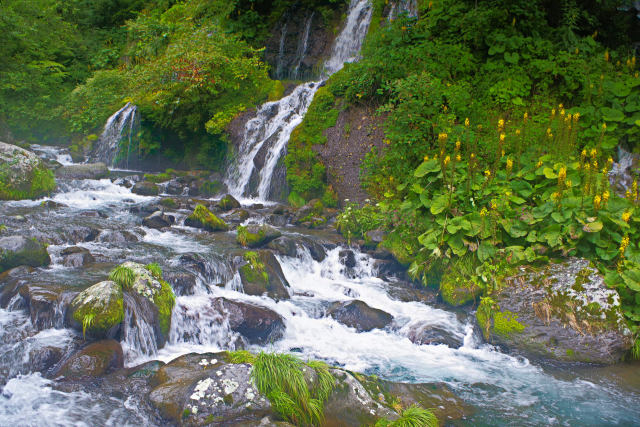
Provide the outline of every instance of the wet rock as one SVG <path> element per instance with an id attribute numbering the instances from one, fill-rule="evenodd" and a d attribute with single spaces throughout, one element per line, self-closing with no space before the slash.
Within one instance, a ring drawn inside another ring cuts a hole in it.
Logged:
<path id="1" fill-rule="evenodd" d="M 91 179 L 95 180 L 109 177 L 109 171 L 105 163 L 99 162 L 98 163 L 65 165 L 57 169 L 55 173 L 56 177 L 62 179 L 78 179 L 76 180 Z"/>
<path id="2" fill-rule="evenodd" d="M 86 289 L 76 296 L 71 303 L 69 310 L 69 322 L 71 326 L 87 335 L 99 338 L 109 337 L 110 338 L 115 337 L 120 328 L 124 315 L 122 287 L 115 282 L 111 281 L 103 281 L 92 286 Z"/>
<path id="3" fill-rule="evenodd" d="M 34 349 L 29 352 L 29 360 L 30 370 L 33 372 L 45 372 L 54 367 L 64 356 L 65 351 L 62 348 L 50 346 L 43 347 Z"/>
<path id="4" fill-rule="evenodd" d="M 166 227 L 170 227 L 174 222 L 174 218 L 165 214 L 161 211 L 157 211 L 152 214 L 144 218 L 141 224 L 149 228 L 157 229 L 161 229 Z"/>
<path id="5" fill-rule="evenodd" d="M 128 231 L 112 230 L 105 230 L 101 232 L 98 238 L 98 241 L 106 243 L 112 243 L 114 244 L 132 242 L 138 242 L 138 237 L 134 234 Z"/>
<path id="6" fill-rule="evenodd" d="M 283 227 L 287 225 L 288 224 L 288 220 L 284 215 L 272 214 L 268 216 L 267 215 L 266 222 L 275 227 Z"/>
<path id="7" fill-rule="evenodd" d="M 355 253 L 351 250 L 341 250 L 339 253 L 339 259 L 341 263 L 342 264 L 346 267 L 349 268 L 354 268 L 357 264 Z"/>
<path id="8" fill-rule="evenodd" d="M 35 270 L 31 267 L 25 266 L 20 266 L 1 273 L 0 274 L 0 307 L 6 308 L 10 302 L 17 294 L 21 286 L 27 282 L 30 277 L 30 274 Z"/>
<path id="9" fill-rule="evenodd" d="M 241 223 L 245 221 L 250 217 L 250 213 L 247 211 L 243 209 L 235 209 L 224 217 L 225 219 L 226 220 L 235 223 Z"/>
<path id="10" fill-rule="evenodd" d="M 95 260 L 88 249 L 80 247 L 75 246 L 73 247 L 69 247 L 62 250 L 61 255 L 63 258 L 62 264 L 67 267 L 72 267 L 76 268 L 94 262 Z"/>
<path id="11" fill-rule="evenodd" d="M 45 246 L 41 243 L 34 239 L 29 239 L 23 236 L 18 236 L 14 235 L 0 238 L 0 273 L 12 268 L 23 265 L 34 267 L 46 266 L 50 264 L 51 260 Z"/>
<path id="12" fill-rule="evenodd" d="M 280 265 L 272 252 L 265 250 L 247 252 L 242 256 L 247 263 L 239 268 L 239 272 L 244 291 L 248 295 L 266 295 L 275 300 L 289 299 L 290 295 L 288 290 L 289 284 L 284 275 Z"/>
<path id="13" fill-rule="evenodd" d="M 365 303 L 359 300 L 354 300 L 347 302 L 337 302 L 332 304 L 328 309 L 327 314 L 335 319 L 339 322 L 347 326 L 354 328 L 359 332 L 366 332 L 375 329 L 383 329 L 393 321 L 393 316 L 379 309 L 372 308 Z"/>
<path id="14" fill-rule="evenodd" d="M 405 302 L 418 301 L 430 305 L 435 305 L 438 301 L 437 289 L 425 287 L 421 284 L 415 284 L 415 283 L 402 280 L 388 281 L 388 293 L 391 298 Z"/>
<path id="15" fill-rule="evenodd" d="M 31 152 L 17 146 L 0 142 L 0 174 L 3 178 L 2 186 L 0 186 L 0 200 L 33 199 L 46 195 L 55 189 L 55 181 L 52 174 L 38 156 Z M 34 181 L 40 183 L 40 185 L 34 185 Z"/>
<path id="16" fill-rule="evenodd" d="M 46 208 L 49 209 L 55 209 L 65 207 L 67 206 L 63 204 L 56 202 L 52 200 L 46 200 L 41 203 L 41 206 Z"/>
<path id="17" fill-rule="evenodd" d="M 197 282 L 196 278 L 193 274 L 185 272 L 165 272 L 163 275 L 164 279 L 171 285 L 174 291 L 177 296 L 183 296 L 194 295 Z"/>
<path id="18" fill-rule="evenodd" d="M 211 305 L 220 311 L 227 314 L 230 329 L 238 333 L 244 337 L 249 344 L 265 345 L 276 341 L 282 337 L 285 327 L 283 318 L 275 312 L 267 308 L 248 303 L 230 300 L 223 298 L 216 298 Z"/>
<path id="19" fill-rule="evenodd" d="M 84 226 L 73 226 L 72 228 L 63 232 L 64 241 L 67 242 L 77 243 L 82 242 L 88 242 L 96 240 L 100 234 L 100 230 L 96 228 Z"/>
<path id="20" fill-rule="evenodd" d="M 538 357 L 568 361 L 576 361 L 608 364 L 620 361 L 632 345 L 632 336 L 626 325 L 620 304 L 620 298 L 615 290 L 607 288 L 601 275 L 585 259 L 571 258 L 563 262 L 547 266 L 542 269 L 522 268 L 518 275 L 507 279 L 506 283 L 493 297 L 495 304 L 484 301 L 478 309 L 476 316 L 485 337 L 491 341 L 532 358 Z"/>
<path id="21" fill-rule="evenodd" d="M 290 237 L 286 236 L 282 236 L 273 240 L 266 245 L 266 247 L 272 250 L 281 255 L 291 257 L 296 257 L 298 253 L 298 249 L 297 247 L 296 240 Z"/>
<path id="22" fill-rule="evenodd" d="M 157 185 L 153 183 L 146 181 L 142 181 L 137 183 L 132 187 L 131 191 L 136 194 L 146 196 L 157 196 L 159 193 L 159 189 Z"/>
<path id="23" fill-rule="evenodd" d="M 57 371 L 55 375 L 57 377 L 63 376 L 66 379 L 72 379 L 84 377 L 98 377 L 123 367 L 124 359 L 123 352 L 120 343 L 114 340 L 109 339 L 92 343 L 68 358 Z"/>
<path id="24" fill-rule="evenodd" d="M 382 242 L 384 240 L 385 236 L 385 232 L 382 230 L 376 229 L 378 230 L 371 230 L 365 233 L 365 241 L 369 244 L 376 246 Z"/>
<path id="25" fill-rule="evenodd" d="M 237 209 L 241 207 L 241 205 L 234 197 L 229 194 L 226 194 L 222 199 L 218 201 L 217 205 L 220 209 L 224 211 L 228 211 L 233 209 Z"/>
<path id="26" fill-rule="evenodd" d="M 264 225 L 251 225 L 238 227 L 237 234 L 237 242 L 246 247 L 255 248 L 263 246 L 282 235 L 280 231 L 266 224 Z"/>
<path id="27" fill-rule="evenodd" d="M 27 284 L 20 287 L 19 294 L 24 300 L 31 319 L 32 324 L 39 330 L 63 326 L 66 307 L 76 294 L 76 292 L 65 292 L 64 288 L 57 286 L 47 286 L 49 287 Z"/>
<path id="28" fill-rule="evenodd" d="M 464 340 L 464 336 L 459 336 L 443 327 L 436 325 L 421 323 L 413 326 L 407 336 L 412 343 L 420 345 L 438 345 L 443 344 L 451 348 L 456 349 L 462 347 Z"/>
<path id="29" fill-rule="evenodd" d="M 165 187 L 164 192 L 170 195 L 182 195 L 184 191 L 185 187 L 185 185 L 177 180 L 172 180 L 167 183 Z"/>
<path id="30" fill-rule="evenodd" d="M 268 400 L 258 392 L 251 378 L 252 365 L 246 364 L 234 364 L 226 363 L 226 353 L 208 353 L 206 354 L 191 354 L 180 357 L 160 368 L 154 379 L 158 385 L 149 393 L 149 399 L 165 418 L 181 425 L 196 426 L 211 424 L 222 425 L 234 425 L 238 422 L 246 422 L 252 425 L 258 425 L 260 420 L 271 413 L 271 406 Z"/>
<path id="31" fill-rule="evenodd" d="M 225 222 L 216 216 L 204 206 L 200 204 L 198 204 L 191 215 L 186 218 L 184 224 L 187 226 L 203 229 L 210 232 L 223 231 L 227 231 L 229 228 Z"/>

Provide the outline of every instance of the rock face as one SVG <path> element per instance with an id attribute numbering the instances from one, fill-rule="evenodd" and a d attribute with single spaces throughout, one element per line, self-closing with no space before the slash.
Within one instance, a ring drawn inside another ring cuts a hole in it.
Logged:
<path id="1" fill-rule="evenodd" d="M 327 314 L 346 326 L 352 327 L 361 332 L 371 331 L 373 329 L 382 329 L 392 322 L 393 316 L 381 310 L 373 308 L 361 301 L 357 300 L 346 302 L 335 302 L 329 309 Z"/>
<path id="2" fill-rule="evenodd" d="M 264 250 L 256 251 L 246 252 L 242 258 L 248 263 L 239 268 L 239 272 L 244 291 L 248 295 L 266 295 L 275 300 L 289 299 L 290 295 L 288 290 L 289 285 L 276 258 L 270 251 Z"/>
<path id="3" fill-rule="evenodd" d="M 122 349 L 119 342 L 112 340 L 104 340 L 90 344 L 78 352 L 69 357 L 57 371 L 55 376 L 64 376 L 65 378 L 98 377 L 108 373 L 116 369 L 122 368 L 124 359 Z"/>
<path id="4" fill-rule="evenodd" d="M 617 292 L 607 288 L 601 275 L 583 259 L 572 258 L 564 262 L 548 266 L 541 271 L 523 268 L 519 274 L 508 279 L 507 285 L 491 300 L 484 300 L 478 309 L 476 316 L 486 338 L 493 342 L 523 353 L 529 357 L 538 357 L 570 361 L 592 362 L 606 364 L 619 362 L 632 345 L 631 334 L 625 324 Z"/>
<path id="5" fill-rule="evenodd" d="M 46 266 L 50 264 L 51 260 L 45 246 L 41 243 L 33 239 L 29 239 L 22 236 L 9 236 L 0 238 L 0 273 L 12 268 L 23 265 L 34 267 Z"/>
<path id="6" fill-rule="evenodd" d="M 32 199 L 43 196 L 54 190 L 56 186 L 52 171 L 48 170 L 40 158 L 33 153 L 16 146 L 0 142 L 0 200 L 9 200 Z"/>
<path id="7" fill-rule="evenodd" d="M 198 204 L 191 215 L 185 219 L 185 225 L 206 230 L 211 232 L 222 231 L 227 231 L 229 228 L 227 224 L 208 210 L 205 206 Z"/>
<path id="8" fill-rule="evenodd" d="M 152 214 L 144 218 L 141 225 L 151 228 L 157 229 L 161 229 L 166 227 L 170 227 L 174 221 L 173 217 L 166 215 L 161 211 L 157 211 Z"/>
<path id="9" fill-rule="evenodd" d="M 25 284 L 19 288 L 19 294 L 24 300 L 31 319 L 32 324 L 39 330 L 42 330 L 55 327 L 63 327 L 64 321 L 63 315 L 65 307 L 71 299 L 75 296 L 76 292 L 67 292 L 62 288 L 58 286 L 41 286 L 29 284 Z"/>
<path id="10" fill-rule="evenodd" d="M 257 248 L 265 245 L 282 235 L 280 231 L 268 225 L 250 225 L 238 227 L 237 234 L 237 242 L 244 246 L 251 248 Z"/>
<path id="11" fill-rule="evenodd" d="M 258 425 L 261 419 L 271 414 L 271 406 L 268 400 L 258 392 L 251 378 L 252 365 L 246 364 L 230 364 L 226 362 L 226 353 L 210 353 L 206 354 L 191 354 L 180 357 L 159 369 L 154 379 L 158 384 L 149 395 L 151 402 L 160 412 L 163 417 L 183 425 L 194 426 L 211 424 L 222 425 L 235 425 L 235 422 L 248 422 L 252 425 Z"/>
<path id="12" fill-rule="evenodd" d="M 92 286 L 83 291 L 75 297 L 71 304 L 69 311 L 73 326 L 81 330 L 88 335 L 101 338 L 106 337 L 112 337 L 116 336 L 124 316 L 122 287 L 114 281 L 103 281 Z"/>
<path id="13" fill-rule="evenodd" d="M 99 163 L 66 165 L 57 169 L 55 173 L 56 177 L 62 179 L 76 179 L 80 180 L 85 179 L 101 179 L 109 177 L 109 171 L 105 163 L 97 162 Z"/>

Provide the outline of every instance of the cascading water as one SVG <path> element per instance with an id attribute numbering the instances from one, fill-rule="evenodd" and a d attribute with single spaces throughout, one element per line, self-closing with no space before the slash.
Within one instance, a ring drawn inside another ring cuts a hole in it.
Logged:
<path id="1" fill-rule="evenodd" d="M 618 146 L 618 161 L 613 163 L 611 171 L 609 173 L 609 178 L 612 185 L 623 194 L 629 189 L 631 188 L 634 178 L 632 173 L 634 164 L 640 164 L 640 160 L 637 154 L 634 154 L 626 150 L 620 146 Z"/>
<path id="2" fill-rule="evenodd" d="M 256 198 L 260 200 L 268 200 L 272 194 L 271 181 L 277 165 L 284 153 L 291 134 L 295 128 L 301 123 L 316 92 L 321 85 L 323 81 L 301 84 L 289 95 L 276 102 L 269 102 L 258 108 L 257 117 L 247 123 L 245 127 L 245 134 L 236 159 L 229 167 L 225 182 L 231 194 L 237 198 Z M 324 64 L 324 80 L 342 68 L 345 62 L 356 60 L 371 21 L 372 7 L 369 0 L 351 0 L 346 22 L 334 45 L 331 56 Z M 250 186 L 252 181 L 258 185 Z M 308 23 L 310 29 L 311 16 Z"/>
<path id="3" fill-rule="evenodd" d="M 279 49 L 278 56 L 276 60 L 276 73 L 275 77 L 278 79 L 282 79 L 284 76 L 284 55 L 285 43 L 287 32 L 287 22 L 285 22 L 281 30 L 281 35 L 279 43 Z"/>
<path id="4" fill-rule="evenodd" d="M 299 71 L 306 54 L 307 50 L 311 27 L 315 13 L 313 11 L 306 20 L 305 23 L 305 28 L 303 36 L 299 41 L 298 47 L 296 52 L 295 63 L 296 64 L 293 71 L 292 78 L 293 80 L 297 80 L 299 76 Z"/>
<path id="5" fill-rule="evenodd" d="M 417 0 L 400 0 L 394 3 L 393 3 L 390 11 L 388 17 L 389 20 L 394 20 L 403 13 L 406 13 L 409 17 L 414 18 L 418 16 L 418 9 Z"/>
<path id="6" fill-rule="evenodd" d="M 100 161 L 105 163 L 109 166 L 115 166 L 116 161 L 120 152 L 121 144 L 123 140 L 127 142 L 127 151 L 125 159 L 125 164 L 128 168 L 131 147 L 140 123 L 139 113 L 137 107 L 129 103 L 116 112 L 107 120 L 102 133 L 98 139 L 94 144 L 90 158 L 93 161 Z"/>

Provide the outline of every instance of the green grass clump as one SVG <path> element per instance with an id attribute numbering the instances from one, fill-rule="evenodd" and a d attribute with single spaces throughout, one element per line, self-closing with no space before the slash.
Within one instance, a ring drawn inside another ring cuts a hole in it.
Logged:
<path id="1" fill-rule="evenodd" d="M 131 289 L 135 281 L 135 275 L 134 271 L 130 268 L 122 265 L 119 265 L 112 270 L 109 275 L 109 279 L 115 282 L 119 285 L 125 290 Z"/>
<path id="2" fill-rule="evenodd" d="M 238 350 L 236 351 L 228 352 L 227 356 L 230 363 L 238 364 L 242 364 L 246 363 L 251 364 L 255 363 L 257 357 L 253 354 L 245 350 Z"/>
<path id="3" fill-rule="evenodd" d="M 413 406 L 403 411 L 401 417 L 394 421 L 390 421 L 384 418 L 379 420 L 375 425 L 375 427 L 435 427 L 439 426 L 437 417 L 429 410 L 421 408 L 417 406 Z"/>
<path id="4" fill-rule="evenodd" d="M 163 279 L 162 278 L 162 270 L 158 263 L 153 263 L 147 264 L 145 268 L 150 272 L 153 277 L 159 280 Z"/>
<path id="5" fill-rule="evenodd" d="M 160 202 L 161 205 L 167 208 L 175 208 L 178 206 L 177 205 L 176 201 L 172 198 L 163 198 Z"/>
<path id="6" fill-rule="evenodd" d="M 186 219 L 185 224 L 191 226 L 202 228 L 208 231 L 227 231 L 229 227 L 226 223 L 211 212 L 204 206 L 200 204 L 198 204 L 191 215 Z"/>
<path id="7" fill-rule="evenodd" d="M 147 181 L 154 183 L 160 183 L 168 181 L 172 178 L 168 173 L 164 172 L 163 173 L 155 174 L 144 174 L 144 179 Z"/>

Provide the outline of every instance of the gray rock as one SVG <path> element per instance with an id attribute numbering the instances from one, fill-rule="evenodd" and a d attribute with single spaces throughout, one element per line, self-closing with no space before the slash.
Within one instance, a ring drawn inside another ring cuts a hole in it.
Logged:
<path id="1" fill-rule="evenodd" d="M 38 156 L 32 152 L 24 149 L 17 146 L 0 142 L 0 181 L 3 185 L 0 191 L 0 200 L 27 198 L 35 198 L 40 197 L 52 191 L 55 187 L 55 183 L 52 182 L 50 188 L 48 185 L 43 188 L 34 189 L 32 185 L 37 174 L 51 174 L 46 166 Z"/>
<path id="2" fill-rule="evenodd" d="M 585 259 L 571 258 L 563 262 L 538 269 L 522 267 L 519 274 L 508 279 L 506 284 L 492 297 L 496 302 L 487 321 L 484 316 L 486 312 L 481 305 L 477 313 L 480 327 L 489 340 L 530 357 L 608 364 L 620 361 L 632 345 L 632 336 L 626 325 L 620 304 L 620 298 L 615 290 L 607 288 L 601 275 Z"/>
<path id="3" fill-rule="evenodd" d="M 327 314 L 335 319 L 339 322 L 347 326 L 355 328 L 359 332 L 363 332 L 370 331 L 374 329 L 383 329 L 393 321 L 393 316 L 379 309 L 372 308 L 365 303 L 359 300 L 355 300 L 347 302 L 337 302 L 331 305 L 328 310 Z"/>
<path id="4" fill-rule="evenodd" d="M 26 308 L 29 313 L 32 323 L 38 331 L 51 328 L 64 326 L 64 310 L 69 303 L 77 293 L 66 291 L 62 286 L 44 286 L 29 284 L 24 284 L 19 289 L 19 294 L 24 299 Z"/>
<path id="5" fill-rule="evenodd" d="M 71 303 L 68 313 L 68 322 L 71 326 L 87 335 L 99 338 L 112 338 L 116 336 L 120 329 L 124 316 L 123 294 L 122 287 L 113 281 L 103 281 L 87 288 L 75 297 Z"/>
<path id="6" fill-rule="evenodd" d="M 229 194 L 226 194 L 222 199 L 218 201 L 217 205 L 220 209 L 224 211 L 228 211 L 233 209 L 237 209 L 241 207 L 241 205 L 234 197 Z"/>
<path id="7" fill-rule="evenodd" d="M 237 231 L 237 239 L 240 244 L 246 247 L 257 248 L 265 245 L 283 234 L 275 228 L 265 224 L 261 225 L 250 225 L 243 227 L 239 227 Z"/>
<path id="8" fill-rule="evenodd" d="M 78 179 L 76 180 L 91 179 L 95 180 L 109 177 L 109 171 L 105 163 L 99 162 L 98 163 L 66 165 L 57 169 L 55 173 L 56 177 L 62 179 Z"/>
<path id="9" fill-rule="evenodd" d="M 36 267 L 46 266 L 50 264 L 51 260 L 45 246 L 34 239 L 29 239 L 23 236 L 18 236 L 14 235 L 0 238 L 0 273 L 15 267 L 23 265 L 27 266 Z"/>
<path id="10" fill-rule="evenodd" d="M 157 196 L 159 193 L 159 189 L 157 185 L 153 183 L 145 181 L 141 181 L 136 183 L 132 188 L 133 193 L 145 196 Z"/>
<path id="11" fill-rule="evenodd" d="M 425 324 L 424 323 L 413 326 L 408 335 L 409 340 L 416 344 L 423 345 L 438 345 L 443 344 L 451 348 L 456 349 L 462 347 L 464 341 L 464 337 L 437 325 Z"/>
<path id="12" fill-rule="evenodd" d="M 66 248 L 60 253 L 63 258 L 63 265 L 67 267 L 72 267 L 76 268 L 96 261 L 88 249 L 74 246 Z"/>
<path id="13" fill-rule="evenodd" d="M 250 344 L 265 345 L 276 341 L 282 337 L 285 327 L 283 318 L 275 312 L 267 308 L 248 303 L 230 300 L 223 298 L 217 298 L 212 302 L 212 306 L 228 316 L 227 319 L 231 330 L 240 334 Z"/>
<path id="14" fill-rule="evenodd" d="M 149 228 L 157 229 L 161 229 L 166 227 L 170 227 L 174 221 L 173 217 L 165 214 L 161 211 L 157 211 L 152 214 L 144 218 L 141 224 Z"/>
<path id="15" fill-rule="evenodd" d="M 66 379 L 73 379 L 85 377 L 99 377 L 115 370 L 123 367 L 124 358 L 122 349 L 120 343 L 114 340 L 104 340 L 90 344 L 67 359 L 61 367 L 56 372 L 55 376 L 58 377 L 62 376 Z"/>
<path id="16" fill-rule="evenodd" d="M 171 285 L 175 293 L 179 296 L 183 296 L 194 295 L 197 282 L 195 275 L 187 272 L 165 272 L 163 275 L 164 279 Z"/>
<path id="17" fill-rule="evenodd" d="M 244 258 L 247 263 L 239 268 L 239 272 L 244 291 L 248 295 L 266 295 L 276 300 L 290 299 L 290 295 L 288 290 L 289 285 L 275 256 L 270 251 L 264 250 L 245 253 Z"/>

